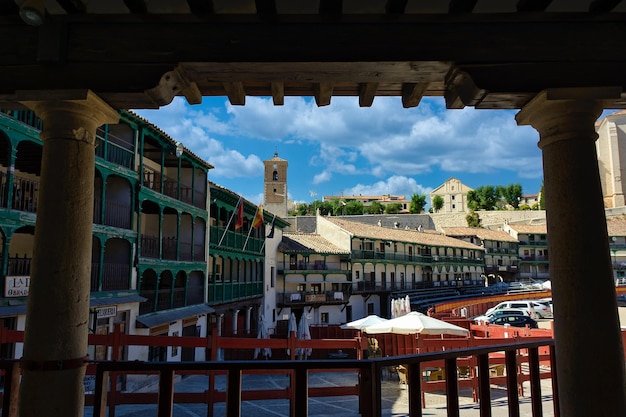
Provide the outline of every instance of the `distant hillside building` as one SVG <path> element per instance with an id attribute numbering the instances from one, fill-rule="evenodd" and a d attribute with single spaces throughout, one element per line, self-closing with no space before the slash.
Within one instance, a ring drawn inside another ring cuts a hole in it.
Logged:
<path id="1" fill-rule="evenodd" d="M 538 194 L 523 194 L 520 201 L 520 205 L 525 204 L 531 207 L 532 209 L 535 204 L 538 206 L 540 201 L 540 193 L 536 193 Z"/>
<path id="2" fill-rule="evenodd" d="M 430 193 L 431 207 L 433 206 L 433 200 L 435 196 L 441 196 L 444 201 L 444 206 L 437 212 L 442 213 L 459 213 L 468 212 L 467 201 L 467 193 L 473 189 L 465 185 L 459 180 L 453 177 L 452 177 L 435 189 Z"/>
<path id="3" fill-rule="evenodd" d="M 396 196 L 388 194 L 387 195 L 371 196 L 365 196 L 361 195 L 355 196 L 324 196 L 323 199 L 324 202 L 335 200 L 342 200 L 348 203 L 352 201 L 357 201 L 361 202 L 365 206 L 370 206 L 373 202 L 377 202 L 385 206 L 392 204 L 400 204 L 401 208 L 400 213 L 408 213 L 409 209 L 410 201 L 406 200 L 406 196 Z"/>
<path id="4" fill-rule="evenodd" d="M 622 110 L 607 116 L 596 123 L 596 131 L 599 136 L 596 142 L 596 148 L 602 188 L 605 208 L 612 208 L 626 205 L 625 190 L 625 185 L 622 178 L 626 169 L 626 111 Z"/>

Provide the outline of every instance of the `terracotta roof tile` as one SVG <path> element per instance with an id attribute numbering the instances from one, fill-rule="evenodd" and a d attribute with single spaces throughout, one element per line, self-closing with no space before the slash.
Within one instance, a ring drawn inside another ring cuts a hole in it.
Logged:
<path id="1" fill-rule="evenodd" d="M 449 228 L 445 227 L 441 229 L 446 236 L 455 237 L 475 236 L 483 240 L 488 240 L 510 242 L 517 242 L 517 240 L 506 232 L 498 230 L 494 230 L 482 228 L 458 227 L 451 227 Z"/>
<path id="2" fill-rule="evenodd" d="M 517 224 L 513 225 L 509 224 L 510 228 L 518 233 L 529 234 L 547 234 L 547 225 L 531 225 Z"/>
<path id="3" fill-rule="evenodd" d="M 390 228 L 349 221 L 330 216 L 323 218 L 355 236 L 377 240 L 384 240 L 413 243 L 431 246 L 447 247 L 451 247 L 483 250 L 480 246 L 454 238 L 448 237 L 438 233 L 431 233 L 419 232 L 415 230 L 410 230 Z"/>
<path id="4" fill-rule="evenodd" d="M 301 252 L 312 253 L 335 254 L 350 254 L 350 250 L 344 250 L 333 244 L 324 238 L 317 234 L 295 233 L 284 233 L 282 239 L 279 249 L 284 252 Z"/>

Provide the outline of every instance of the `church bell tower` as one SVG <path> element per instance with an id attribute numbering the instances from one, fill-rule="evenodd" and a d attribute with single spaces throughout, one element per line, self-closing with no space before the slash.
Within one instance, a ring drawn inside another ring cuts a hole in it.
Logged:
<path id="1" fill-rule="evenodd" d="M 275 152 L 273 157 L 264 161 L 265 172 L 264 175 L 264 209 L 275 214 L 280 217 L 286 217 L 288 212 L 287 177 L 287 170 L 288 164 L 286 160 L 278 157 L 278 153 Z"/>

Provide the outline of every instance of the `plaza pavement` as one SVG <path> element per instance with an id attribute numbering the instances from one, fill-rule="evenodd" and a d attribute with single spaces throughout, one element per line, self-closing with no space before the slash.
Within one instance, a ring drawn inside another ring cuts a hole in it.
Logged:
<path id="1" fill-rule="evenodd" d="M 309 416 L 322 417 L 359 417 L 357 396 L 309 398 Z M 396 379 L 382 381 L 383 417 L 395 417 L 408 416 L 408 388 Z M 266 400 L 262 401 L 243 401 L 242 406 L 242 416 L 259 417 L 289 417 L 289 404 L 287 400 Z M 312 373 L 309 378 L 309 387 L 326 386 L 343 386 L 357 384 L 357 375 L 352 372 Z M 289 382 L 287 376 L 273 375 L 244 375 L 243 389 L 268 389 L 268 387 L 285 388 Z M 446 400 L 444 393 L 426 393 L 423 416 L 434 417 L 447 417 Z M 125 405 L 116 407 L 115 417 L 146 417 L 156 415 L 156 405 Z M 193 375 L 180 379 L 175 386 L 175 392 L 203 392 L 208 384 L 208 377 Z M 491 396 L 492 417 L 508 417 L 506 390 L 492 385 Z M 465 389 L 459 391 L 460 415 L 464 417 L 480 417 L 478 403 L 473 403 L 471 390 Z M 175 404 L 172 416 L 177 417 L 196 417 L 207 416 L 207 406 L 203 404 Z M 554 415 L 550 380 L 542 380 L 543 416 L 550 417 Z M 532 415 L 529 397 L 520 397 L 520 417 L 528 417 Z M 218 417 L 226 416 L 224 403 L 215 404 L 213 416 Z M 225 386 L 225 378 L 217 378 L 216 387 L 222 391 Z M 85 417 L 92 417 L 92 411 L 90 407 L 85 407 Z M 523 391 L 527 395 L 531 392 L 527 383 Z"/>

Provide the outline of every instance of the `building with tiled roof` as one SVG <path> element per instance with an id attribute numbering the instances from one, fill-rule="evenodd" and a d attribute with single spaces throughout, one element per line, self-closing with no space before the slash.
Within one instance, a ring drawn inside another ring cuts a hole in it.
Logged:
<path id="1" fill-rule="evenodd" d="M 482 228 L 458 227 L 443 227 L 442 232 L 447 236 L 457 238 L 483 247 L 485 251 L 485 274 L 487 275 L 489 284 L 495 284 L 501 279 L 506 282 L 512 281 L 517 277 L 519 261 L 518 250 L 518 241 L 509 234 L 501 230 L 494 230 Z"/>
<path id="2" fill-rule="evenodd" d="M 550 279 L 549 270 L 548 242 L 547 235 L 547 225 L 504 224 L 503 230 L 518 241 L 519 259 L 519 278 L 526 279 Z"/>
<path id="3" fill-rule="evenodd" d="M 345 322 L 371 314 L 389 316 L 390 297 L 408 295 L 427 289 L 435 290 L 444 294 L 448 291 L 456 291 L 461 287 L 484 287 L 484 249 L 472 243 L 449 237 L 432 230 L 428 232 L 402 228 L 380 226 L 348 220 L 338 217 L 327 217 L 318 215 L 316 221 L 316 233 L 284 233 L 276 258 L 277 278 L 276 291 L 277 309 L 280 315 L 279 320 L 293 312 L 299 317 L 305 310 L 313 322 L 323 324 L 335 324 Z M 277 329 L 282 327 L 277 322 Z"/>
<path id="4" fill-rule="evenodd" d="M 626 111 L 622 110 L 608 115 L 596 123 L 596 131 L 598 134 L 598 138 L 595 143 L 605 208 L 621 207 L 626 205 L 626 182 L 622 181 L 623 172 L 626 170 Z"/>
<path id="5" fill-rule="evenodd" d="M 398 293 L 409 294 L 413 291 L 436 287 L 455 288 L 462 286 L 483 286 L 484 282 L 481 276 L 484 272 L 484 249 L 477 245 L 437 233 L 428 233 L 400 228 L 378 226 L 346 220 L 342 218 L 317 216 L 317 233 L 339 247 L 350 250 L 351 254 L 351 273 L 353 284 L 353 292 L 368 296 L 356 300 L 352 310 L 359 316 L 378 313 L 379 309 L 385 315 L 389 298 Z"/>
<path id="6" fill-rule="evenodd" d="M 431 191 L 430 198 L 431 208 L 433 205 L 433 199 L 437 196 L 443 198 L 444 204 L 442 208 L 437 212 L 442 213 L 461 213 L 468 212 L 467 197 L 468 192 L 473 190 L 473 189 L 464 184 L 457 178 L 451 177 L 438 187 Z"/>
<path id="7" fill-rule="evenodd" d="M 342 196 L 323 196 L 323 201 L 325 202 L 335 200 L 341 200 L 346 202 L 357 201 L 366 206 L 370 206 L 373 202 L 377 202 L 384 206 L 395 204 L 399 204 L 401 208 L 400 213 L 409 213 L 410 201 L 404 196 L 399 196 L 387 194 L 385 195 L 360 195 Z"/>
<path id="8" fill-rule="evenodd" d="M 339 247 L 318 234 L 300 233 L 284 233 L 278 249 L 276 266 L 278 274 L 276 294 L 277 305 L 278 309 L 289 308 L 297 317 L 306 311 L 309 315 L 314 314 L 314 322 L 322 324 L 341 323 L 352 320 L 351 314 L 352 310 L 350 303 L 352 291 L 352 278 L 350 268 L 350 251 Z"/>

